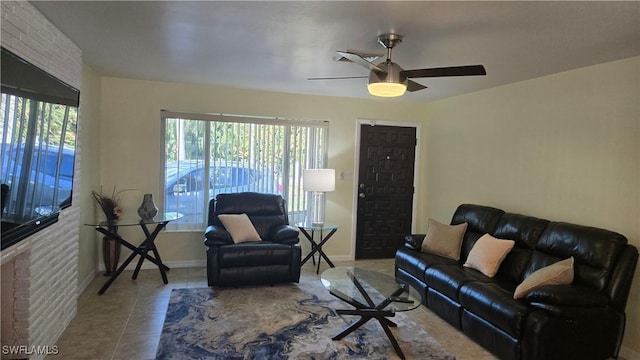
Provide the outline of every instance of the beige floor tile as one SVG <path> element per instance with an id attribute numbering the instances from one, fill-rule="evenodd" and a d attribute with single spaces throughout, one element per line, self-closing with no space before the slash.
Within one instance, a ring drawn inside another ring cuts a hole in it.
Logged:
<path id="1" fill-rule="evenodd" d="M 155 313 L 142 313 L 134 312 L 129 319 L 123 334 L 125 338 L 135 334 L 144 333 L 161 333 L 165 318 L 165 312 Z"/>
<path id="2" fill-rule="evenodd" d="M 146 360 L 155 359 L 157 347 L 160 337 L 160 332 L 150 333 L 130 333 L 123 337 L 119 343 L 114 355 L 113 360 Z"/>
<path id="3" fill-rule="evenodd" d="M 57 343 L 62 354 L 55 357 L 51 356 L 47 359 L 71 359 L 113 360 L 117 359 L 138 360 L 154 359 L 168 304 L 172 289 L 191 287 L 207 287 L 205 267 L 197 268 L 173 268 L 167 273 L 169 284 L 163 284 L 159 271 L 155 269 L 141 270 L 137 280 L 131 280 L 132 271 L 125 271 L 103 295 L 97 295 L 98 291 L 109 278 L 101 275 L 97 276 L 78 299 L 78 312 Z M 497 359 L 423 306 L 408 313 L 410 317 L 460 360 L 492 360 Z M 389 259 L 336 262 L 337 266 L 351 266 L 355 265 L 393 275 L 394 271 L 394 259 Z M 316 268 L 310 261 L 302 267 L 302 281 L 319 281 L 320 275 L 316 273 Z M 321 261 L 320 273 L 329 268 L 325 261 Z"/>

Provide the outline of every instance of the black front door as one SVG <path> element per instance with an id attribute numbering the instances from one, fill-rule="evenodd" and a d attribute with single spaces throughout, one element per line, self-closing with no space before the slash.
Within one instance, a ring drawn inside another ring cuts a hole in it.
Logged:
<path id="1" fill-rule="evenodd" d="M 394 257 L 397 249 L 402 246 L 404 237 L 411 232 L 414 173 L 416 138 L 416 129 L 411 127 L 381 126 L 361 125 L 360 158 L 358 180 L 358 202 L 356 232 L 356 259 L 385 258 Z"/>

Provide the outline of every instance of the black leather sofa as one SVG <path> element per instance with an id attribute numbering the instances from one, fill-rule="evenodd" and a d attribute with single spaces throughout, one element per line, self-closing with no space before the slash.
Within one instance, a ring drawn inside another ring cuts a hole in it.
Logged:
<path id="1" fill-rule="evenodd" d="M 289 225 L 286 201 L 279 195 L 246 192 L 240 193 L 219 194 L 209 202 L 208 225 L 205 231 L 205 243 L 207 250 L 207 277 L 209 286 L 233 286 L 299 282 L 300 274 L 301 251 L 298 238 L 300 230 Z M 217 215 L 224 214 L 242 214 L 246 213 L 262 240 L 258 241 L 235 243 Z"/>
<path id="2" fill-rule="evenodd" d="M 545 360 L 554 359 L 605 359 L 617 356 L 624 333 L 625 323 L 625 307 L 638 258 L 638 251 L 620 234 L 602 229 L 547 220 L 511 213 L 491 207 L 463 204 L 455 212 L 451 224 L 468 223 L 463 240 L 460 260 L 458 261 L 419 251 L 425 235 L 408 235 L 403 248 L 398 249 L 395 260 L 395 274 L 397 278 L 410 283 L 421 291 L 423 303 L 434 312 L 501 359 Z M 462 266 L 475 242 L 486 232 L 497 238 L 514 240 L 516 244 L 502 263 L 495 277 L 489 278 L 478 271 Z M 514 289 L 533 271 L 570 256 L 574 257 L 574 277 L 571 285 L 549 285 L 538 288 L 520 300 L 513 299 Z"/>

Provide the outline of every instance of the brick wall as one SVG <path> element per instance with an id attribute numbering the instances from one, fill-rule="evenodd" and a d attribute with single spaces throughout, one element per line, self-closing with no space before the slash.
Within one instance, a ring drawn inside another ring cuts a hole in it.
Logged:
<path id="1" fill-rule="evenodd" d="M 2 252 L 2 267 L 13 271 L 14 299 L 13 307 L 14 319 L 12 344 L 32 346 L 53 346 L 76 313 L 78 290 L 77 278 L 80 207 L 80 156 L 81 150 L 79 141 L 76 150 L 73 205 L 61 212 L 59 222 Z M 29 3 L 24 1 L 4 1 L 0 2 L 1 44 L 6 48 L 67 83 L 79 89 L 81 85 L 82 61 L 82 51 Z M 80 112 L 78 124 L 80 128 L 82 116 Z M 8 338 L 7 334 L 2 333 L 2 339 Z M 37 355 L 31 358 L 42 358 Z M 8 305 L 3 302 L 2 307 Z"/>

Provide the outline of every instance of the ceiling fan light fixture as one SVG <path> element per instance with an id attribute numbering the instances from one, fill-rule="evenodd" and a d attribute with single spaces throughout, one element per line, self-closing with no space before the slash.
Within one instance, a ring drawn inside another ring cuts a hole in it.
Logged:
<path id="1" fill-rule="evenodd" d="M 379 97 L 398 97 L 403 95 L 406 91 L 408 81 L 406 77 L 401 74 L 402 68 L 393 62 L 388 62 L 379 65 L 377 65 L 385 71 L 385 73 L 380 73 L 372 70 L 370 73 L 368 85 L 367 87 L 370 94 Z"/>
<path id="2" fill-rule="evenodd" d="M 407 87 L 406 84 L 401 83 L 385 82 L 376 82 L 374 83 L 369 83 L 367 88 L 370 94 L 374 96 L 381 97 L 397 97 L 402 96 L 405 92 Z"/>

